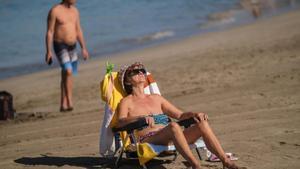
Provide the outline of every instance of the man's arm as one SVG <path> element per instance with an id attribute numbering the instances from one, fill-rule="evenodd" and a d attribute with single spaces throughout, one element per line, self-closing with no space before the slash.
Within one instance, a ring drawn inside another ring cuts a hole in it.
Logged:
<path id="1" fill-rule="evenodd" d="M 47 24 L 46 41 L 46 55 L 45 59 L 46 63 L 49 63 L 52 58 L 52 49 L 51 51 L 52 47 L 53 39 L 54 30 L 56 19 L 55 12 L 54 14 L 54 9 L 52 8 L 49 12 L 47 20 Z"/>
<path id="2" fill-rule="evenodd" d="M 80 23 L 80 18 L 78 10 L 76 8 L 77 14 L 76 30 L 77 32 L 77 40 L 78 40 L 82 50 L 82 54 L 85 60 L 89 58 L 89 54 L 87 50 L 86 45 L 83 34 Z"/>

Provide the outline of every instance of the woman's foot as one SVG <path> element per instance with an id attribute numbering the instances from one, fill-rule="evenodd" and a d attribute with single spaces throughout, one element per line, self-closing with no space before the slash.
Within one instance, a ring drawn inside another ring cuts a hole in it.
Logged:
<path id="1" fill-rule="evenodd" d="M 224 161 L 223 164 L 223 169 L 239 169 L 239 168 L 234 162 L 229 159 L 226 159 L 225 163 Z"/>
<path id="2" fill-rule="evenodd" d="M 199 162 L 198 164 L 193 165 L 192 164 L 191 169 L 201 169 Z"/>

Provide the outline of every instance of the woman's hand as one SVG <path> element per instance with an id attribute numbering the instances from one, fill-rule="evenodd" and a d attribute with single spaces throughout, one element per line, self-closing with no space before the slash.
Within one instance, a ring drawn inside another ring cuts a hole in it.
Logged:
<path id="1" fill-rule="evenodd" d="M 208 120 L 208 115 L 204 113 L 200 112 L 196 113 L 194 113 L 194 119 L 198 122 L 204 121 Z"/>
<path id="2" fill-rule="evenodd" d="M 206 120 L 208 120 L 208 115 L 204 113 L 200 112 L 185 112 L 187 113 L 183 113 L 180 118 L 180 120 L 184 120 L 186 119 L 193 118 L 198 122 Z"/>
<path id="3" fill-rule="evenodd" d="M 145 118 L 146 122 L 149 126 L 150 127 L 154 127 L 155 123 L 154 118 L 150 116 L 146 116 Z"/>

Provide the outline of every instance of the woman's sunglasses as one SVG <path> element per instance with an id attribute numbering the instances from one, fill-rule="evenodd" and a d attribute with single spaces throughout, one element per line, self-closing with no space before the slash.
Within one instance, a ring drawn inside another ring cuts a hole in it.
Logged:
<path id="1" fill-rule="evenodd" d="M 146 70 L 144 69 L 135 69 L 131 70 L 128 74 L 129 77 L 135 76 L 136 75 L 140 73 L 140 72 L 144 74 L 146 74 Z"/>

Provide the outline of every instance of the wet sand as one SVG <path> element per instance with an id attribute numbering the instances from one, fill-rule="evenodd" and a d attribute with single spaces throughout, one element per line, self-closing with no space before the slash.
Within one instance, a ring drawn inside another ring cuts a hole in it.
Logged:
<path id="1" fill-rule="evenodd" d="M 239 158 L 237 164 L 250 168 L 272 169 L 277 168 L 288 168 L 295 169 L 300 167 L 300 38 L 300 12 L 291 12 L 280 16 L 267 19 L 260 19 L 254 23 L 224 31 L 195 36 L 186 39 L 141 50 L 118 54 L 110 57 L 109 61 L 117 65 L 129 64 L 134 61 L 142 61 L 154 75 L 164 96 L 180 108 L 186 111 L 203 111 L 209 115 L 211 125 L 222 144 L 226 152 L 234 152 Z M 111 165 L 105 165 L 108 161 L 98 156 L 99 134 L 99 129 L 102 119 L 104 105 L 99 96 L 99 83 L 104 74 L 106 59 L 93 59 L 85 63 L 81 63 L 78 76 L 74 80 L 74 93 L 75 111 L 67 113 L 59 113 L 59 94 L 60 73 L 59 69 L 12 78 L 0 81 L 0 89 L 13 93 L 15 106 L 19 117 L 15 121 L 0 122 L 0 166 L 5 169 L 18 168 L 111 168 Z M 185 162 L 180 155 L 175 162 L 162 164 L 158 161 L 150 163 L 151 168 L 186 168 Z M 210 163 L 202 160 L 202 169 L 217 168 L 222 168 L 220 163 Z M 127 161 L 121 168 L 137 168 Z"/>

